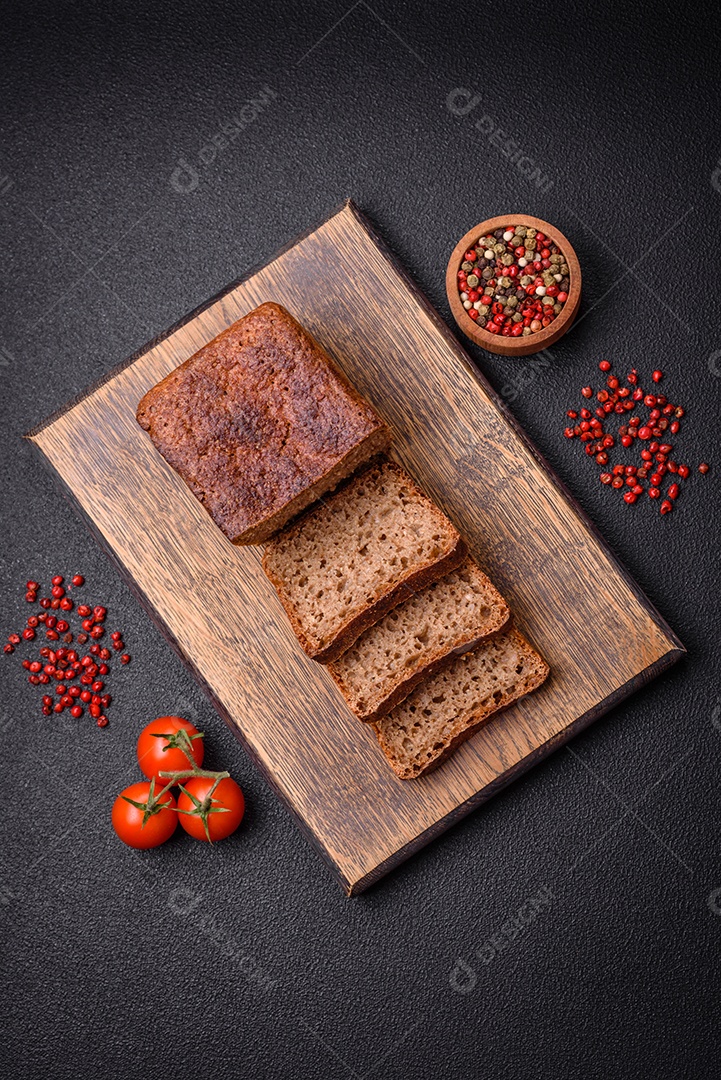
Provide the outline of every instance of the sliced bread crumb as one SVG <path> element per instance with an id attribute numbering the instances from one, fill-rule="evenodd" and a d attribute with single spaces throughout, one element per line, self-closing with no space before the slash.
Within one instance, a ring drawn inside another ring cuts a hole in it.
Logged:
<path id="1" fill-rule="evenodd" d="M 457 658 L 445 669 L 419 684 L 410 696 L 374 726 L 378 741 L 392 768 L 401 779 L 416 778 L 436 767 L 491 716 L 541 685 L 549 674 L 548 666 L 517 630 L 512 629 L 483 644 L 475 651 Z"/>
<path id="2" fill-rule="evenodd" d="M 467 552 L 457 529 L 399 465 L 381 456 L 272 539 L 265 548 L 263 568 L 275 587 L 304 650 L 315 659 L 326 663 L 338 658 L 366 629 L 413 592 L 433 582 L 459 564 Z"/>
<path id="3" fill-rule="evenodd" d="M 405 600 L 372 626 L 336 661 L 329 665 L 329 670 L 352 711 L 364 722 L 374 722 L 397 706 L 421 680 L 462 653 L 473 649 L 489 636 L 499 632 L 507 625 L 510 615 L 507 603 L 472 558 L 468 557 L 456 570 Z"/>

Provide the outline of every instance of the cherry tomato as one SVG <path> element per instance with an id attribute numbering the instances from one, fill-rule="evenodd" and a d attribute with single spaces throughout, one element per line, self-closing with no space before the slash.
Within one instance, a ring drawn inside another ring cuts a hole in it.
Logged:
<path id="1" fill-rule="evenodd" d="M 141 731 L 137 745 L 137 754 L 141 771 L 149 778 L 156 777 L 156 790 L 160 790 L 168 781 L 158 775 L 161 770 L 174 772 L 189 769 L 190 764 L 183 750 L 176 746 L 168 746 L 168 740 L 160 737 L 165 734 L 173 736 L 183 728 L 192 739 L 192 755 L 198 767 L 202 765 L 204 754 L 203 737 L 193 738 L 199 734 L 198 729 L 188 721 L 176 716 L 163 716 L 152 721 Z"/>
<path id="2" fill-rule="evenodd" d="M 119 838 L 127 845 L 136 849 L 144 850 L 156 847 L 168 840 L 177 827 L 177 816 L 175 799 L 170 792 L 164 794 L 143 825 L 144 809 L 132 803 L 148 804 L 151 783 L 144 781 L 129 786 L 116 798 L 112 811 L 112 825 Z"/>
<path id="3" fill-rule="evenodd" d="M 245 806 L 244 796 L 238 784 L 231 778 L 222 778 L 212 795 L 212 802 L 208 803 L 208 793 L 215 782 L 213 778 L 194 777 L 183 783 L 185 791 L 181 791 L 178 798 L 178 810 L 191 812 L 198 809 L 191 795 L 203 806 L 211 806 L 207 816 L 207 833 L 202 817 L 199 813 L 178 813 L 181 825 L 194 839 L 215 841 L 227 837 L 237 829 L 243 818 Z M 215 807 L 225 808 L 218 812 Z"/>

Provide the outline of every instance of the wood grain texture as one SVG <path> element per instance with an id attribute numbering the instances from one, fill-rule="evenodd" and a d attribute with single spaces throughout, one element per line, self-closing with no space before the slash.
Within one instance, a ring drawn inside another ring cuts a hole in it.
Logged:
<path id="1" fill-rule="evenodd" d="M 417 288 L 401 270 L 351 202 L 319 226 L 127 361 L 84 395 L 28 435 L 133 588 L 349 894 L 359 892 L 683 654 L 682 645 L 616 561 Z M 414 782 L 400 782 L 388 767 L 372 732 L 351 714 L 327 671 L 302 654 L 273 588 L 261 570 L 259 549 L 232 546 L 134 421 L 137 404 L 146 391 L 228 325 L 265 300 L 281 301 L 314 335 L 395 430 L 395 453 L 461 530 L 474 556 L 510 602 L 518 626 L 550 663 L 552 676 L 540 690 L 489 723 L 437 772 Z M 598 609 L 596 583 L 605 580 L 607 605 Z M 338 266 L 353 266 L 352 278 L 339 273 Z"/>

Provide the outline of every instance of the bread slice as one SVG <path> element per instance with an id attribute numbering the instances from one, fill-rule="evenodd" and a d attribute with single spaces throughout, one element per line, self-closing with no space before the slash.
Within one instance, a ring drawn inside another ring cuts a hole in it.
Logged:
<path id="1" fill-rule="evenodd" d="M 443 578 L 411 596 L 385 615 L 379 622 L 367 629 L 339 659 L 329 665 L 329 670 L 352 711 L 364 722 L 374 722 L 387 713 L 408 696 L 418 683 L 462 653 L 472 650 L 485 639 L 503 629 L 508 623 L 510 612 L 504 599 L 474 561 L 468 556 L 461 565 Z"/>
<path id="2" fill-rule="evenodd" d="M 276 589 L 295 632 L 308 655 L 325 663 L 336 659 L 357 640 L 360 634 L 413 592 L 428 585 L 458 565 L 465 556 L 465 546 L 456 528 L 419 488 L 401 466 L 381 457 L 307 512 L 267 544 L 263 560 L 264 569 Z"/>
<path id="3" fill-rule="evenodd" d="M 517 630 L 512 629 L 483 644 L 475 651 L 457 658 L 446 668 L 418 685 L 411 695 L 374 726 L 378 741 L 392 768 L 401 779 L 414 779 L 437 767 L 490 717 L 541 685 L 549 674 L 548 666 Z"/>
<path id="4" fill-rule="evenodd" d="M 287 522 L 390 444 L 390 432 L 371 406 L 347 383 L 325 352 L 286 310 L 275 303 L 265 303 L 228 328 L 154 387 L 140 401 L 136 416 L 161 454 L 178 473 L 229 539 L 236 544 L 262 543 Z"/>

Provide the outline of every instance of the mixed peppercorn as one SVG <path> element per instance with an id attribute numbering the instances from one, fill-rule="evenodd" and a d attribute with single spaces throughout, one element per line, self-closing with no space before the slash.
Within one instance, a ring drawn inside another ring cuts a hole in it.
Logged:
<path id="1" fill-rule="evenodd" d="M 28 679 L 29 684 L 47 686 L 54 682 L 55 698 L 47 691 L 42 698 L 42 713 L 47 716 L 68 709 L 74 718 L 81 718 L 86 710 L 100 728 L 109 725 L 106 711 L 112 700 L 104 681 L 110 673 L 110 662 L 114 653 L 121 653 L 119 659 L 122 666 L 131 662 L 131 656 L 124 652 L 123 634 L 117 630 L 110 634 L 110 649 L 98 643 L 104 637 L 107 609 L 100 605 L 76 604 L 68 593 L 84 585 L 86 579 L 80 574 L 75 574 L 67 584 L 62 575 L 52 576 L 50 594 L 39 599 L 40 583 L 34 580 L 27 580 L 25 598 L 29 604 L 39 604 L 40 612 L 29 616 L 23 631 L 10 634 L 4 648 L 5 654 L 12 654 L 23 641 L 34 641 L 43 630 L 47 641 L 53 644 L 40 647 L 38 660 L 23 659 L 22 666 L 29 672 Z M 73 609 L 81 621 L 81 630 L 73 634 L 68 620 Z M 91 642 L 85 655 L 71 645 L 84 646 Z M 69 685 L 77 679 L 79 685 Z"/>
<path id="2" fill-rule="evenodd" d="M 520 225 L 508 225 L 478 239 L 476 247 L 467 250 L 457 276 L 460 299 L 470 319 L 489 333 L 512 337 L 529 336 L 548 327 L 561 312 L 568 298 L 570 286 L 570 270 L 562 253 L 549 236 L 531 227 Z"/>
<path id="3" fill-rule="evenodd" d="M 607 359 L 599 363 L 599 370 L 606 375 L 606 387 L 596 392 L 597 406 L 593 412 L 587 407 L 567 410 L 567 415 L 574 423 L 563 432 L 567 438 L 578 438 L 585 446 L 585 453 L 604 469 L 599 476 L 600 482 L 622 492 L 624 501 L 632 506 L 645 491 L 652 500 L 660 499 L 660 514 L 665 515 L 672 511 L 681 489 L 681 482 L 688 478 L 691 471 L 688 465 L 678 463 L 672 456 L 675 445 L 669 441 L 679 433 L 685 412 L 684 408 L 671 403 L 663 393 L 647 393 L 639 384 L 638 372 L 634 368 L 626 377 L 626 386 L 611 371 L 612 365 Z M 610 451 L 619 444 L 625 449 L 640 449 L 640 465 L 616 463 L 609 469 Z M 607 431 L 605 426 L 612 415 L 624 416 L 628 411 L 634 414 L 618 427 L 616 436 Z M 595 392 L 590 385 L 580 390 L 584 398 L 591 399 Z M 654 370 L 651 378 L 657 385 L 663 378 L 663 371 Z M 698 465 L 698 471 L 704 475 L 710 470 L 706 462 Z M 648 410 L 644 420 L 638 414 L 642 409 Z"/>

